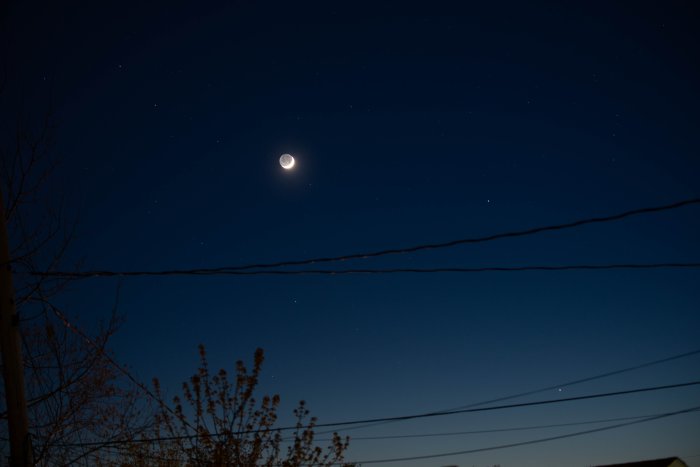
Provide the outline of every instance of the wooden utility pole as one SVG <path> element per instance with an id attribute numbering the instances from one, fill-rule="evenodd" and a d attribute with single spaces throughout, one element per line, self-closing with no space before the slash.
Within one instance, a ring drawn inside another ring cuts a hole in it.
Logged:
<path id="1" fill-rule="evenodd" d="M 34 465 L 30 439 L 29 435 L 24 376 L 19 329 L 19 319 L 16 312 L 12 279 L 12 266 L 10 261 L 9 242 L 5 215 L 4 200 L 0 191 L 0 348 L 2 355 L 3 373 L 8 420 L 10 443 L 10 467 L 29 467 Z"/>

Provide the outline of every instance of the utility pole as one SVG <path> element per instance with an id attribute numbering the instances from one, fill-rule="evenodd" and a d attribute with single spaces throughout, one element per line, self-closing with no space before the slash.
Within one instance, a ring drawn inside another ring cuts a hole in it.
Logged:
<path id="1" fill-rule="evenodd" d="M 31 442 L 29 435 L 24 376 L 19 329 L 19 319 L 16 312 L 12 276 L 12 265 L 10 261 L 9 242 L 5 214 L 4 200 L 0 191 L 0 349 L 2 353 L 3 375 L 4 380 L 10 442 L 10 467 L 30 467 L 34 466 Z"/>

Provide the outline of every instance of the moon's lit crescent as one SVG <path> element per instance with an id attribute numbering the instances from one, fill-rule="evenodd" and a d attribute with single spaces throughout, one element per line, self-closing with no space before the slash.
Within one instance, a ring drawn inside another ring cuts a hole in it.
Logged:
<path id="1" fill-rule="evenodd" d="M 294 157 L 289 154 L 284 154 L 280 157 L 279 162 L 280 164 L 284 169 L 288 170 L 293 168 L 295 164 L 295 160 Z"/>

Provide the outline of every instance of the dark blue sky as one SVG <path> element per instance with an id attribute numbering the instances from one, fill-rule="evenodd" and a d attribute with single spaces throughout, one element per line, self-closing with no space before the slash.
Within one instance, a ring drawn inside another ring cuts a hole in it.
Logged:
<path id="1" fill-rule="evenodd" d="M 123 270 L 209 267 L 333 255 L 463 238 L 608 214 L 700 196 L 700 109 L 699 15 L 694 2 L 578 2 L 427 3 L 168 2 L 129 6 L 119 2 L 17 2 L 5 8 L 3 52 L 16 87 L 39 110 L 51 90 L 59 126 L 54 152 L 62 163 L 51 185 L 81 222 L 69 259 L 85 258 L 84 268 Z M 128 319 L 113 343 L 116 355 L 146 381 L 159 375 L 173 393 L 196 366 L 196 344 L 204 343 L 216 368 L 250 356 L 258 345 L 267 351 L 264 390 L 281 393 L 287 412 L 302 397 L 321 421 L 396 415 L 453 407 L 556 384 L 695 349 L 700 341 L 698 272 L 691 270 L 496 273 L 464 275 L 134 278 L 123 281 L 119 307 Z M 485 244 L 344 263 L 341 267 L 456 267 L 699 261 L 700 210 L 689 207 L 614 223 Z M 699 466 L 700 415 L 696 414 L 540 445 L 400 465 L 578 466 L 678 455 Z M 348 432 L 352 436 L 475 430 L 653 414 L 698 405 L 700 391 L 690 388 L 602 401 L 392 424 Z M 562 434 L 581 427 L 388 441 L 353 440 L 349 460 L 407 456 L 462 450 Z M 546 398 L 697 380 L 698 356 L 537 396 Z M 78 281 L 60 300 L 88 324 L 109 314 L 117 284 L 111 278 Z M 283 172 L 276 159 L 287 151 L 298 159 L 294 171 Z"/>

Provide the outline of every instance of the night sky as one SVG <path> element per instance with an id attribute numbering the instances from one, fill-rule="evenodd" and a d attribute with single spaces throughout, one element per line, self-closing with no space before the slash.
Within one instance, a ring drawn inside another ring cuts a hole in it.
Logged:
<path id="1" fill-rule="evenodd" d="M 696 2 L 420 2 L 138 2 L 28 2 L 3 7 L 2 53 L 13 87 L 38 114 L 51 99 L 58 125 L 53 152 L 60 164 L 49 185 L 79 223 L 65 265 L 116 271 L 190 269 L 341 255 L 474 237 L 606 215 L 700 196 L 700 15 Z M 280 393 L 285 415 L 303 398 L 321 422 L 402 415 L 458 407 L 593 376 L 700 348 L 699 270 L 664 269 L 509 273 L 95 278 L 76 281 L 58 300 L 87 330 L 109 316 L 120 283 L 118 308 L 127 320 L 113 340 L 114 355 L 145 382 L 158 375 L 170 395 L 197 368 L 196 344 L 206 344 L 212 367 L 232 367 L 236 359 L 250 361 L 256 346 L 267 351 L 261 391 Z M 415 268 L 635 263 L 700 261 L 700 205 L 613 222 L 473 245 L 312 266 L 316 268 Z M 427 419 L 342 431 L 352 437 L 347 460 L 358 461 L 460 451 L 547 437 L 599 427 L 606 423 L 530 430 L 401 439 L 359 440 L 363 437 L 486 430 L 658 414 L 700 405 L 698 386 L 598 400 Z M 680 455 L 690 466 L 700 466 L 700 412 L 552 442 L 458 456 L 388 464 L 414 466 L 579 466 Z M 522 402 L 699 380 L 700 354 L 611 377 L 509 401 Z M 283 152 L 295 155 L 297 166 L 285 172 L 277 160 Z"/>

